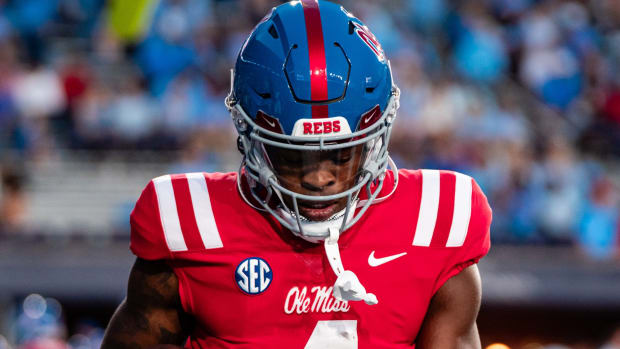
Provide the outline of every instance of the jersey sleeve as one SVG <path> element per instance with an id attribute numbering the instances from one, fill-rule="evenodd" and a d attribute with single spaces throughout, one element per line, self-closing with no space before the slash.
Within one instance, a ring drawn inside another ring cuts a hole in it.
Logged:
<path id="1" fill-rule="evenodd" d="M 131 235 L 130 238 L 130 249 L 136 256 L 147 260 L 166 259 L 172 258 L 166 243 L 162 226 L 158 204 L 158 200 L 153 181 L 151 181 L 144 189 L 133 210 L 130 216 Z"/>
<path id="2" fill-rule="evenodd" d="M 452 249 L 436 284 L 435 292 L 450 278 L 456 275 L 464 269 L 476 263 L 487 254 L 490 249 L 490 227 L 492 219 L 492 211 L 485 195 L 477 183 L 472 178 L 471 213 L 467 233 L 464 241 L 462 245 L 457 247 L 447 247 L 445 248 Z"/>

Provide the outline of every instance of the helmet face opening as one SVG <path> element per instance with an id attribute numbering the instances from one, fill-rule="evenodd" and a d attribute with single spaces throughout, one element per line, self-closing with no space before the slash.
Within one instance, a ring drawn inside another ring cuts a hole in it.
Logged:
<path id="1" fill-rule="evenodd" d="M 332 150 L 313 150 L 307 151 L 292 149 L 281 148 L 269 145 L 265 145 L 266 155 L 276 179 L 284 188 L 299 194 L 313 196 L 324 196 L 344 193 L 358 184 L 363 177 L 363 165 L 367 152 L 367 146 L 363 144 Z M 344 209 L 347 202 L 346 196 L 341 198 L 327 201 L 307 200 L 298 200 L 299 214 L 310 221 L 325 221 Z M 287 207 L 294 207 L 291 195 L 283 195 L 282 199 Z"/>

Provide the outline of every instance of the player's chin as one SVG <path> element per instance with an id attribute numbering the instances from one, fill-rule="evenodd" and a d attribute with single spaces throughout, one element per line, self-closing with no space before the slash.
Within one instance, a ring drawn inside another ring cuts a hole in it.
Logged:
<path id="1" fill-rule="evenodd" d="M 299 207 L 300 214 L 309 220 L 317 222 L 326 221 L 344 208 L 346 202 L 344 203 L 339 201 L 321 202 L 306 202 L 302 201 L 298 203 Z"/>

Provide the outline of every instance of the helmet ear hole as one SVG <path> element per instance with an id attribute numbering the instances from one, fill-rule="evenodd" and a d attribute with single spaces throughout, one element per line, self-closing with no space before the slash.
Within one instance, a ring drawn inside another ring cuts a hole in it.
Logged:
<path id="1" fill-rule="evenodd" d="M 274 25 L 272 24 L 269 29 L 268 31 L 271 36 L 275 39 L 278 39 L 279 37 L 279 36 L 276 29 Z"/>
<path id="2" fill-rule="evenodd" d="M 241 139 L 241 136 L 238 136 L 237 139 L 237 148 L 242 155 L 246 154 L 245 153 L 245 148 Z"/>

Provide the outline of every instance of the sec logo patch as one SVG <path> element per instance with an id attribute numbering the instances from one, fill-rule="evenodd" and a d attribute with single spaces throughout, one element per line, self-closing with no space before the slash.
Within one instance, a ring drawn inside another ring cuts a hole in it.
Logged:
<path id="1" fill-rule="evenodd" d="M 268 263 L 263 259 L 258 257 L 249 257 L 242 261 L 237 267 L 235 273 L 235 279 L 238 286 L 244 293 L 252 295 L 260 294 L 266 290 L 272 282 L 273 276 L 272 270 Z"/>

